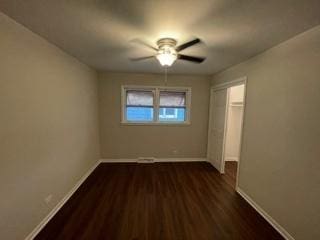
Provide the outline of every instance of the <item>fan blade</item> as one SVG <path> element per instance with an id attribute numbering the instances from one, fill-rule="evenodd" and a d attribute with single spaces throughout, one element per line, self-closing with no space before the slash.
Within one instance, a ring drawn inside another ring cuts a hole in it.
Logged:
<path id="1" fill-rule="evenodd" d="M 178 59 L 183 60 L 189 61 L 197 63 L 201 63 L 207 58 L 201 57 L 188 56 L 186 55 L 178 54 Z"/>
<path id="2" fill-rule="evenodd" d="M 133 43 L 135 43 L 146 47 L 151 49 L 155 51 L 158 51 L 158 49 L 143 41 L 139 39 L 134 39 L 130 41 Z"/>
<path id="3" fill-rule="evenodd" d="M 139 61 L 148 59 L 156 57 L 154 56 L 146 56 L 146 57 L 132 58 L 129 59 L 132 61 Z"/>
<path id="4" fill-rule="evenodd" d="M 176 51 L 179 52 L 185 49 L 201 42 L 202 41 L 198 38 L 197 38 L 193 40 L 183 44 L 177 47 L 176 46 Z"/>

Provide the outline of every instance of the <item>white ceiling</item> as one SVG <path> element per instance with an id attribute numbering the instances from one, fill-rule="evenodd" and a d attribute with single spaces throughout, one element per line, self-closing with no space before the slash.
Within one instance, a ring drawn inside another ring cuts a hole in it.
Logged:
<path id="1" fill-rule="evenodd" d="M 128 72 L 147 72 L 158 73 L 164 71 L 155 59 L 138 62 L 132 62 L 127 59 L 131 57 L 138 57 L 153 54 L 150 50 L 133 43 L 131 40 L 138 38 L 154 45 L 157 40 L 162 37 L 172 37 L 177 39 L 179 44 L 197 37 L 201 38 L 205 43 L 184 51 L 183 54 L 191 54 L 199 56 L 207 56 L 207 60 L 200 65 L 182 61 L 177 61 L 170 70 L 171 73 L 198 74 L 212 74 L 245 60 L 320 23 L 320 0 L 314 0 L 63 0 L 0 0 L 0 10 L 36 33 L 42 36 L 88 65 L 100 70 Z"/>

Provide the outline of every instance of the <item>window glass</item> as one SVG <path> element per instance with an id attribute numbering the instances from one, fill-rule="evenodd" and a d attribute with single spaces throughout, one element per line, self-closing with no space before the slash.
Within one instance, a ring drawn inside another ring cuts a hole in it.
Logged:
<path id="1" fill-rule="evenodd" d="M 189 88 L 176 88 L 146 87 L 140 89 L 138 88 L 129 88 L 123 87 L 123 107 L 122 121 L 132 123 L 189 123 L 190 109 L 189 110 L 191 91 Z"/>
<path id="2" fill-rule="evenodd" d="M 184 122 L 185 120 L 185 114 L 186 112 L 185 108 L 166 108 L 160 107 L 159 116 L 159 121 L 164 122 Z"/>
<path id="3" fill-rule="evenodd" d="M 146 91 L 140 90 L 142 91 L 134 90 L 127 90 L 126 93 L 126 117 L 127 121 L 140 122 L 148 122 L 153 121 L 153 120 L 154 113 L 153 115 L 154 108 L 153 110 L 154 95 L 152 91 Z"/>
<path id="4" fill-rule="evenodd" d="M 126 110 L 127 121 L 133 121 L 148 122 L 153 121 L 153 108 L 149 107 L 127 107 Z"/>
<path id="5" fill-rule="evenodd" d="M 186 119 L 186 92 L 168 91 L 160 91 L 160 99 L 159 104 L 160 102 L 159 117 L 159 121 L 164 122 L 184 122 Z"/>

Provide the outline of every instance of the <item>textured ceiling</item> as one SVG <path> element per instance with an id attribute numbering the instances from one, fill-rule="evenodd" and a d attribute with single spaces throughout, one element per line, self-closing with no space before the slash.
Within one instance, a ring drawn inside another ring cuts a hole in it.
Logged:
<path id="1" fill-rule="evenodd" d="M 154 54 L 149 50 L 130 41 L 139 38 L 153 45 L 161 37 L 172 37 L 177 39 L 180 44 L 195 37 L 201 38 L 205 43 L 184 51 L 182 53 L 203 56 L 207 56 L 207 60 L 200 65 L 182 61 L 177 61 L 170 70 L 171 73 L 198 74 L 212 74 L 245 60 L 320 23 L 320 0 L 315 0 L 90 0 L 0 0 L 0 10 L 28 28 L 45 38 L 88 65 L 100 70 L 128 72 L 147 72 L 158 73 L 164 71 L 155 59 L 138 62 L 129 62 L 128 57 L 139 57 Z"/>

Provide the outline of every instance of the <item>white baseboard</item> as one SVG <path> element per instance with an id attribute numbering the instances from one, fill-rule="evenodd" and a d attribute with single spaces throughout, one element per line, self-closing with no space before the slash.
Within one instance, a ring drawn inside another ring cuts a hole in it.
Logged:
<path id="1" fill-rule="evenodd" d="M 137 159 L 100 159 L 100 162 L 103 163 L 135 163 L 139 160 Z"/>
<path id="2" fill-rule="evenodd" d="M 222 172 L 221 171 L 220 165 L 219 167 L 216 162 L 211 161 L 207 160 L 207 162 L 208 162 L 220 173 L 224 173 Z"/>
<path id="3" fill-rule="evenodd" d="M 76 191 L 87 178 L 96 168 L 100 163 L 100 161 L 97 161 L 81 178 L 75 185 L 65 196 L 50 212 L 36 227 L 25 239 L 26 240 L 31 240 L 35 238 L 36 236 L 45 226 L 53 217 L 62 207 L 68 200 Z"/>
<path id="4" fill-rule="evenodd" d="M 238 161 L 238 157 L 227 157 L 226 156 L 225 161 Z"/>
<path id="5" fill-rule="evenodd" d="M 262 217 L 270 224 L 272 225 L 274 229 L 278 231 L 286 240 L 295 240 L 282 226 L 278 223 L 266 212 L 250 197 L 241 189 L 238 186 L 236 190 L 240 195 L 240 196 L 244 198 Z"/>
<path id="6" fill-rule="evenodd" d="M 207 162 L 207 158 L 154 158 L 154 162 Z M 136 163 L 138 162 L 138 158 L 136 159 L 100 159 L 100 162 L 103 163 Z"/>

